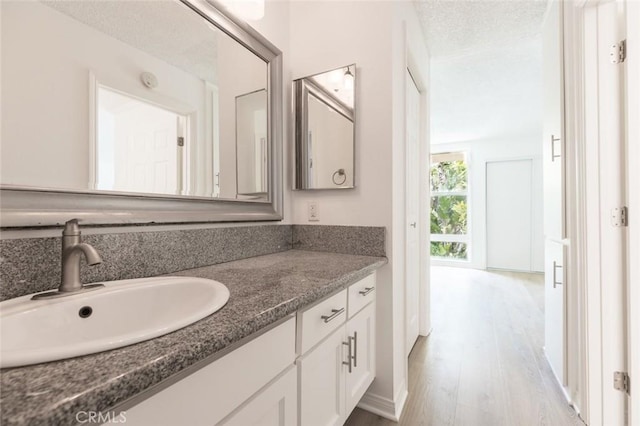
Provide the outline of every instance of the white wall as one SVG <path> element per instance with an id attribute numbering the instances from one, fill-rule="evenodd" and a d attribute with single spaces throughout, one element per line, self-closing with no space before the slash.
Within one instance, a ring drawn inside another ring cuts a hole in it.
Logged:
<path id="1" fill-rule="evenodd" d="M 377 365 L 377 377 L 370 390 L 388 400 L 393 401 L 398 379 L 394 366 L 398 361 L 393 352 L 394 344 L 393 280 L 392 230 L 392 143 L 392 94 L 390 57 L 392 49 L 391 34 L 392 3 L 388 2 L 356 2 L 292 1 L 290 12 L 290 52 L 292 76 L 295 79 L 354 63 L 357 67 L 355 128 L 356 136 L 355 163 L 355 190 L 324 190 L 291 192 L 292 223 L 307 224 L 307 202 L 317 201 L 319 209 L 319 224 L 336 225 L 365 225 L 386 227 L 386 250 L 391 263 L 379 270 L 377 286 L 377 336 L 378 340 Z"/>
<path id="2" fill-rule="evenodd" d="M 533 222 L 532 259 L 532 267 L 534 271 L 544 271 L 543 197 L 542 188 L 542 133 L 540 128 L 540 133 L 528 132 L 524 134 L 456 143 L 436 144 L 432 145 L 432 153 L 463 151 L 467 153 L 469 165 L 469 189 L 468 208 L 470 212 L 468 223 L 471 238 L 470 259 L 468 263 L 456 263 L 456 265 L 482 269 L 486 269 L 486 163 L 490 161 L 531 158 L 533 162 L 533 180 L 534 184 L 531 190 L 534 209 L 532 213 Z M 432 264 L 444 264 L 441 262 L 432 260 Z"/>
<path id="3" fill-rule="evenodd" d="M 319 207 L 319 224 L 384 226 L 386 230 L 386 247 L 389 264 L 379 270 L 377 296 L 378 339 L 377 376 L 368 393 L 388 402 L 397 413 L 406 394 L 407 362 L 404 350 L 404 154 L 406 49 L 413 49 L 423 75 L 423 81 L 427 81 L 428 53 L 422 41 L 422 33 L 411 2 L 308 1 L 292 1 L 290 12 L 290 54 L 292 77 L 296 79 L 356 62 L 357 67 L 356 100 L 356 188 L 352 190 L 328 191 L 300 191 L 291 193 L 292 223 L 307 224 L 307 202 L 316 201 Z"/>

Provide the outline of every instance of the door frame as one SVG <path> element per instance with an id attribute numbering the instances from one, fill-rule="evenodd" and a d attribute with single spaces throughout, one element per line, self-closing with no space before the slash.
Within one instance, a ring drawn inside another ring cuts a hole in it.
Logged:
<path id="1" fill-rule="evenodd" d="M 415 171 L 418 184 L 413 190 L 417 191 L 419 198 L 421 193 L 420 182 L 419 178 L 422 174 L 420 156 L 422 139 L 420 118 L 422 111 L 422 91 L 408 66 L 405 72 L 405 149 L 404 153 L 405 177 L 405 192 L 404 201 L 405 205 L 404 254 L 405 300 L 405 356 L 409 355 L 420 335 L 420 290 L 421 286 L 420 277 L 421 256 L 420 233 L 422 226 L 420 207 L 420 198 L 417 202 L 417 217 L 411 216 L 409 210 L 411 195 L 409 191 L 409 182 L 412 177 L 409 172 L 413 166 L 417 166 Z M 414 88 L 418 95 L 417 134 L 417 159 L 410 156 L 408 132 L 409 125 L 408 118 L 408 104 L 409 94 Z M 416 325 L 417 331 L 416 339 L 409 333 L 410 315 L 409 305 L 416 303 L 411 297 L 409 290 L 409 269 L 418 266 L 417 300 Z M 418 264 L 414 265 L 409 260 L 413 258 L 409 254 L 413 248 L 410 244 L 410 232 L 417 232 L 417 244 L 418 251 L 417 258 Z M 414 230 L 410 230 L 417 224 L 421 224 Z M 417 165 L 410 163 L 417 161 Z"/>
<path id="2" fill-rule="evenodd" d="M 640 124 L 637 119 L 640 115 L 640 25 L 640 2 L 634 1 L 626 2 L 627 36 L 626 124 L 627 174 L 627 200 L 628 208 L 632 215 L 637 218 L 640 211 L 640 189 L 637 185 L 640 180 Z M 628 302 L 627 311 L 628 315 L 627 320 L 628 351 L 627 356 L 628 372 L 636 387 L 640 376 L 640 263 L 636 261 L 640 258 L 640 227 L 636 219 L 630 221 L 628 230 L 627 263 L 627 298 Z M 640 393 L 636 390 L 631 393 L 629 398 L 628 425 L 640 424 Z M 636 182 L 636 188 L 631 188 L 631 182 Z"/>
<path id="3" fill-rule="evenodd" d="M 609 302 L 608 293 L 602 291 L 603 283 L 600 273 L 603 258 L 607 259 L 607 253 L 602 250 L 599 232 L 592 232 L 600 227 L 601 200 L 597 197 L 589 198 L 590 187 L 598 183 L 602 170 L 598 149 L 587 145 L 590 122 L 587 117 L 593 113 L 591 105 L 586 103 L 587 92 L 591 74 L 595 74 L 593 64 L 585 62 L 589 57 L 584 43 L 588 41 L 584 34 L 587 10 L 612 0 L 580 0 L 575 2 L 563 2 L 564 74 L 565 110 L 565 134 L 567 162 L 567 216 L 567 235 L 570 242 L 567 263 L 567 276 L 570 289 L 568 293 L 568 336 L 577 335 L 575 352 L 570 350 L 569 369 L 569 382 L 571 398 L 582 418 L 588 424 L 606 424 L 605 413 L 613 408 L 604 406 L 604 392 L 613 388 L 613 377 L 606 372 L 613 367 L 605 365 L 602 355 L 603 347 L 603 335 L 609 332 L 603 322 L 602 306 Z M 629 158 L 628 167 L 635 161 L 632 171 L 638 180 L 638 160 Z M 631 148 L 628 137 L 633 131 L 637 142 L 638 127 L 636 122 L 635 129 L 628 129 L 627 146 Z M 637 264 L 636 269 L 627 271 L 627 276 L 638 277 Z M 636 306 L 634 328 L 638 328 L 638 314 Z M 638 71 L 637 54 L 633 65 Z M 638 35 L 636 31 L 635 48 L 637 52 Z M 636 97 L 635 112 L 637 117 L 638 109 Z M 637 91 L 638 81 L 635 77 L 635 87 Z M 631 117 L 631 111 L 627 110 L 627 117 Z M 636 142 L 634 150 L 638 153 L 638 147 Z M 638 404 L 636 394 L 634 406 Z M 622 311 L 627 306 L 619 306 Z"/>
<path id="4" fill-rule="evenodd" d="M 428 178 L 428 173 L 430 161 L 429 118 L 428 79 L 428 63 L 423 60 L 419 60 L 411 46 L 405 27 L 405 69 L 411 76 L 413 83 L 406 77 L 407 72 L 404 73 L 404 93 L 406 94 L 408 84 L 415 83 L 420 95 L 420 116 L 421 116 L 419 136 L 419 153 L 420 163 L 418 168 L 419 184 L 419 214 L 418 225 L 420 254 L 419 289 L 419 336 L 428 336 L 431 331 L 430 306 L 430 250 L 430 230 L 424 218 L 429 217 L 430 209 L 430 184 Z M 407 293 L 405 292 L 404 310 L 405 320 L 405 331 L 404 342 L 406 342 Z M 405 230 L 409 225 L 406 219 L 406 209 L 405 212 Z M 406 140 L 406 126 L 405 128 L 405 142 Z"/>

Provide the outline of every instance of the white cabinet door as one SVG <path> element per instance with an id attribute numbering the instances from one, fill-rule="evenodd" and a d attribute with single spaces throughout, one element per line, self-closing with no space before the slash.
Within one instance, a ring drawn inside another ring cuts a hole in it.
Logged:
<path id="1" fill-rule="evenodd" d="M 545 353 L 556 376 L 562 384 L 566 384 L 565 373 L 565 325 L 564 268 L 564 248 L 563 244 L 547 240 L 545 246 Z"/>
<path id="2" fill-rule="evenodd" d="M 346 366 L 342 363 L 347 360 L 346 347 L 345 327 L 343 326 L 332 333 L 328 338 L 315 348 L 299 359 L 300 407 L 300 424 L 306 426 L 319 426 L 342 425 L 345 420 L 345 400 L 344 393 L 345 379 L 344 370 Z"/>
<path id="3" fill-rule="evenodd" d="M 351 372 L 347 366 L 346 373 L 346 414 L 350 414 L 362 397 L 372 382 L 375 376 L 375 303 L 371 303 L 363 310 L 347 322 L 347 336 L 351 341 L 351 349 L 352 353 L 351 366 Z"/>
<path id="4" fill-rule="evenodd" d="M 226 419 L 219 423 L 219 425 L 230 426 L 246 426 L 250 425 L 259 426 L 293 426 L 297 424 L 297 370 L 293 365 L 284 375 L 266 388 L 262 390 L 254 397 Z"/>
<path id="5" fill-rule="evenodd" d="M 548 15 L 543 25 L 543 84 L 544 88 L 543 97 L 543 148 L 544 232 L 546 237 L 558 240 L 564 238 L 564 169 L 563 110 L 562 59 L 560 8 L 562 3 L 554 0 L 551 4 Z"/>

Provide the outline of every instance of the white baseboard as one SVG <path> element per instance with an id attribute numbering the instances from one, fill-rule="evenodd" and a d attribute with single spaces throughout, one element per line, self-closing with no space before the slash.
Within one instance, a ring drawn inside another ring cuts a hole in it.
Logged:
<path id="1" fill-rule="evenodd" d="M 392 421 L 398 422 L 408 396 L 408 392 L 406 386 L 402 386 L 395 398 L 395 401 L 388 398 L 377 395 L 367 392 L 360 401 L 357 406 L 362 409 Z"/>

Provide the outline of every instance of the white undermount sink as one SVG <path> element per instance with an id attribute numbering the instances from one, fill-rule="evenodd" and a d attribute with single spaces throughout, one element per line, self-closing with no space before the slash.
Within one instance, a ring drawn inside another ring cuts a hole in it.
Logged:
<path id="1" fill-rule="evenodd" d="M 189 277 L 156 277 L 150 278 L 104 282 L 104 288 L 59 298 L 42 300 L 31 300 L 32 294 L 0 303 L 0 368 L 22 366 L 80 356 L 117 348 L 161 336 L 191 324 L 221 309 L 229 300 L 229 292 L 226 286 L 214 280 Z"/>

